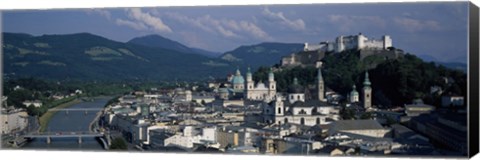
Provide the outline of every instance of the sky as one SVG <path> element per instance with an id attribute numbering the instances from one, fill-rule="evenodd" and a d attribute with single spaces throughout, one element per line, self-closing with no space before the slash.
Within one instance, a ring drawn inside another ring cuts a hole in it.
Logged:
<path id="1" fill-rule="evenodd" d="M 47 34 L 67 34 L 83 32 L 87 32 L 105 37 L 112 40 L 124 42 L 136 37 L 153 34 L 157 34 L 179 42 L 191 47 L 222 53 L 232 50 L 242 45 L 251 45 L 263 42 L 310 43 L 318 43 L 324 41 L 331 41 L 340 35 L 354 35 L 361 33 L 372 39 L 380 39 L 382 35 L 390 35 L 393 41 L 393 46 L 413 54 L 432 57 L 438 61 L 467 63 L 467 46 L 468 2 L 440 2 L 432 3 L 422 2 L 420 3 L 378 3 L 356 4 L 318 4 L 218 6 L 161 7 L 135 8 L 60 9 L 50 10 L 2 10 L 2 32 L 28 33 L 37 36 Z"/>

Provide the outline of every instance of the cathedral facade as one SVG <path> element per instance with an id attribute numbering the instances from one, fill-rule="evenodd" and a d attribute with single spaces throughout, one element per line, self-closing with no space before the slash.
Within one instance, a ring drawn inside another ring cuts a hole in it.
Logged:
<path id="1" fill-rule="evenodd" d="M 314 99 L 310 100 L 306 100 L 305 95 L 305 88 L 299 84 L 297 78 L 294 78 L 293 83 L 288 89 L 287 97 L 283 97 L 279 94 L 276 96 L 274 101 L 267 105 L 265 105 L 263 110 L 264 120 L 265 123 L 274 123 L 278 124 L 289 123 L 304 125 L 309 126 L 325 124 L 335 121 L 339 119 L 339 107 L 326 103 L 324 96 L 325 91 L 323 78 L 322 75 L 320 67 L 317 72 L 316 87 L 318 97 Z"/>
<path id="2" fill-rule="evenodd" d="M 261 100 L 269 102 L 273 100 L 277 92 L 276 91 L 276 83 L 272 69 L 271 68 L 268 74 L 268 80 L 266 84 L 260 81 L 255 84 L 252 77 L 252 74 L 249 67 L 246 75 L 245 90 L 245 98 L 249 100 Z"/>

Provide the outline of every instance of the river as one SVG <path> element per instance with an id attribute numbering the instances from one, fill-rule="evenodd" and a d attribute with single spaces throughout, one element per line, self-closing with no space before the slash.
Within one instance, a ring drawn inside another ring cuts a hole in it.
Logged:
<path id="1" fill-rule="evenodd" d="M 49 123 L 45 132 L 67 133 L 72 132 L 88 132 L 90 123 L 94 120 L 98 111 L 89 111 L 86 113 L 83 111 L 68 111 L 68 113 L 65 111 L 58 111 L 52 118 Z M 50 150 L 103 150 L 103 146 L 94 138 L 82 138 L 82 142 L 80 145 L 78 142 L 78 138 L 52 138 L 50 144 L 46 143 L 46 138 L 35 138 L 30 142 L 24 145 L 21 149 Z M 82 102 L 66 108 L 71 109 L 80 109 L 89 108 L 87 109 L 97 108 L 99 109 L 104 107 L 104 105 L 108 102 L 109 98 L 105 98 L 97 98 L 92 101 L 88 101 Z"/>

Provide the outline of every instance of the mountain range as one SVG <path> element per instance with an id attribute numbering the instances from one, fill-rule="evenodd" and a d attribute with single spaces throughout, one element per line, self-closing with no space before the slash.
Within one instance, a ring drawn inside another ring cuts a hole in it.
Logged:
<path id="1" fill-rule="evenodd" d="M 199 80 L 214 77 L 222 77 L 234 72 L 237 67 L 244 69 L 248 66 L 271 66 L 284 54 L 278 50 L 291 50 L 289 44 L 276 43 L 272 45 L 259 44 L 240 48 L 227 53 L 238 57 L 237 59 L 247 63 L 238 63 L 222 58 L 225 54 L 219 57 L 219 53 L 188 47 L 178 42 L 156 35 L 152 35 L 135 38 L 125 43 L 111 40 L 100 36 L 87 33 L 83 33 L 60 35 L 48 35 L 36 36 L 20 33 L 3 33 L 3 43 L 4 75 L 11 77 L 34 77 L 58 80 L 162 80 Z M 269 59 L 266 61 L 250 61 L 253 59 Z M 243 56 L 242 50 L 245 50 L 247 57 Z M 258 49 L 251 55 L 251 49 Z"/>
<path id="2" fill-rule="evenodd" d="M 127 42 L 118 42 L 96 35 L 88 33 L 83 33 L 59 35 L 45 35 L 37 36 L 21 33 L 3 33 L 3 72 L 6 77 L 34 77 L 57 80 L 115 80 L 119 81 L 130 80 L 196 80 L 209 79 L 213 77 L 223 77 L 239 68 L 243 71 L 249 66 L 254 70 L 261 66 L 271 66 L 280 62 L 281 57 L 302 50 L 304 44 L 296 43 L 284 43 L 266 42 L 258 44 L 241 46 L 225 53 L 218 53 L 190 47 L 159 35 L 150 35 L 134 38 Z M 466 68 L 466 64 L 440 64 L 455 68 Z"/>

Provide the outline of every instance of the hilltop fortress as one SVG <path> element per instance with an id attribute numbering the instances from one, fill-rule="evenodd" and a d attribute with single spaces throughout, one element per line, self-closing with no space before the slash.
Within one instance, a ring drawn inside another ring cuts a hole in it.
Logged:
<path id="1" fill-rule="evenodd" d="M 335 41 L 330 42 L 330 41 L 321 42 L 318 44 L 313 44 L 305 43 L 303 51 L 286 56 L 282 57 L 281 64 L 283 66 L 311 65 L 319 66 L 321 64 L 320 60 L 328 53 L 338 53 L 349 50 L 360 50 L 360 58 L 362 59 L 368 56 L 373 55 L 381 55 L 386 57 L 384 58 L 396 58 L 400 55 L 401 51 L 393 49 L 393 43 L 391 38 L 389 35 L 385 35 L 380 39 L 370 39 L 361 33 L 357 34 L 359 35 L 338 36 Z"/>
<path id="2" fill-rule="evenodd" d="M 305 43 L 304 50 L 305 51 L 314 51 L 333 52 L 338 53 L 347 50 L 351 50 L 356 49 L 358 50 L 363 49 L 386 50 L 390 47 L 392 47 L 392 40 L 389 35 L 384 35 L 381 40 L 371 39 L 370 40 L 365 36 L 361 33 L 357 34 L 359 35 L 340 36 L 336 38 L 335 42 L 329 42 L 329 41 L 318 43 L 320 44 L 311 44 Z"/>

